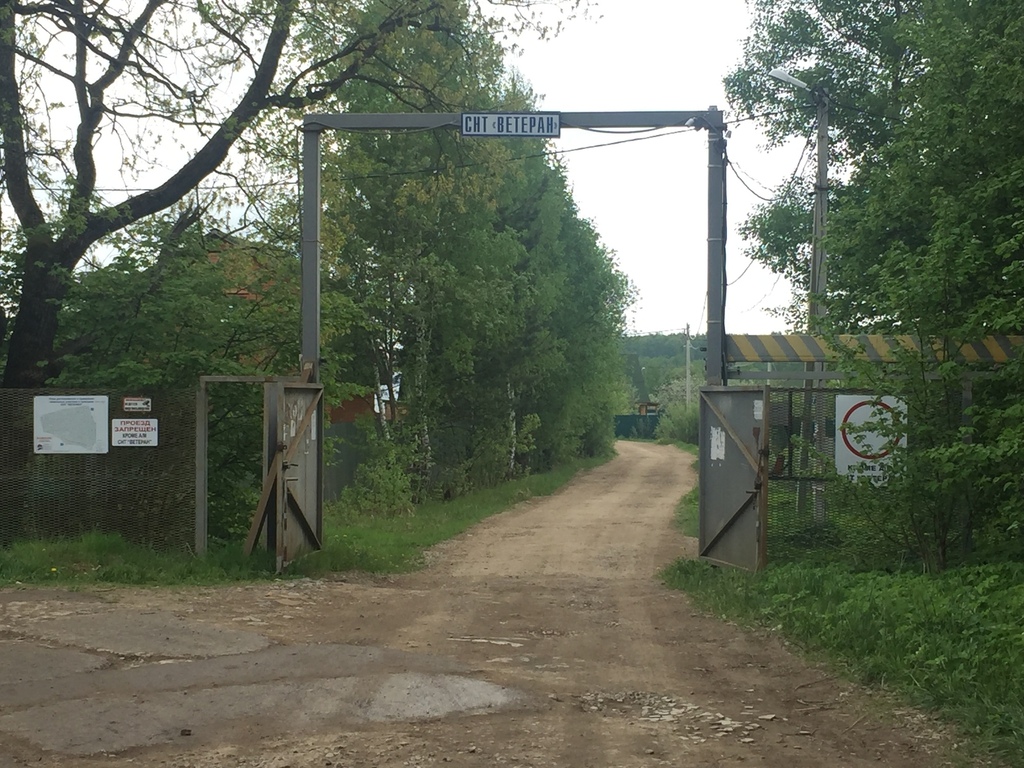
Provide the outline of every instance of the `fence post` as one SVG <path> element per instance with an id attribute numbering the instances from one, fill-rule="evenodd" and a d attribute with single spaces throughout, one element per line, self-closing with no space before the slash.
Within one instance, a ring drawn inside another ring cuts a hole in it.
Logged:
<path id="1" fill-rule="evenodd" d="M 196 499 L 195 522 L 195 551 L 197 555 L 204 555 L 207 549 L 208 527 L 208 395 L 207 382 L 201 377 L 196 396 L 196 427 L 195 450 L 196 461 L 195 490 Z"/>

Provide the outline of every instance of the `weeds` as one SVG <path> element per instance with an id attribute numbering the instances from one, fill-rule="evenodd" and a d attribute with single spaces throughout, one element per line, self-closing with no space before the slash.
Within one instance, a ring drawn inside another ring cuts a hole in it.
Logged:
<path id="1" fill-rule="evenodd" d="M 773 628 L 806 649 L 825 653 L 861 682 L 889 687 L 907 696 L 913 703 L 935 710 L 959 724 L 984 749 L 1019 765 L 1024 758 L 1024 638 L 1019 617 L 1024 613 L 1024 564 L 1008 564 L 965 567 L 934 576 L 915 573 L 855 572 L 840 566 L 781 565 L 755 575 L 693 561 L 679 561 L 663 573 L 667 584 L 691 592 L 698 603 L 714 613 Z"/>
<path id="2" fill-rule="evenodd" d="M 88 533 L 74 539 L 18 542 L 0 551 L 0 584 L 33 583 L 74 584 L 100 582 L 140 585 L 179 584 L 205 584 L 274 577 L 273 559 L 268 553 L 259 553 L 251 558 L 244 557 L 239 546 L 216 546 L 200 558 L 183 551 L 163 551 L 129 543 L 117 534 Z"/>
<path id="3" fill-rule="evenodd" d="M 675 523 L 685 536 L 697 538 L 699 535 L 699 490 L 696 486 L 679 500 L 675 512 Z"/>

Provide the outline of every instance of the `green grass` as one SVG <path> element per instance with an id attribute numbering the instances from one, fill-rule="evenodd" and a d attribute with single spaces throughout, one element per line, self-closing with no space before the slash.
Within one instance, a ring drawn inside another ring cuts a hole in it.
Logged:
<path id="1" fill-rule="evenodd" d="M 676 507 L 675 514 L 675 523 L 685 536 L 699 538 L 699 490 L 696 486 L 681 498 Z"/>
<path id="2" fill-rule="evenodd" d="M 685 536 L 694 537 L 699 537 L 699 488 L 695 485 L 693 489 L 683 496 L 677 504 L 675 511 L 675 523 Z M 662 444 L 670 444 L 695 457 L 698 455 L 698 447 L 689 443 L 677 442 L 666 442 Z M 696 459 L 693 463 L 695 470 L 697 466 Z"/>
<path id="3" fill-rule="evenodd" d="M 408 571 L 422 564 L 422 551 L 523 500 L 551 494 L 569 481 L 578 471 L 602 464 L 610 457 L 575 462 L 550 472 L 527 477 L 490 489 L 474 492 L 449 502 L 434 502 L 418 506 L 411 514 L 394 517 L 356 515 L 334 506 L 324 512 L 325 548 L 301 559 L 288 567 L 285 577 L 320 576 L 336 571 L 360 570 L 381 573 Z M 208 553 L 198 558 L 186 551 L 162 551 L 129 543 L 116 534 L 88 533 L 74 539 L 18 542 L 0 550 L 0 585 L 41 584 L 72 586 L 99 583 L 146 585 L 212 584 L 277 578 L 272 555 L 262 551 L 249 558 L 242 555 L 240 543 L 212 545 Z"/>
<path id="4" fill-rule="evenodd" d="M 240 545 L 212 547 L 204 557 L 194 557 L 188 552 L 162 551 L 131 544 L 117 534 L 87 533 L 77 538 L 62 540 L 16 542 L 8 548 L 0 549 L 0 585 L 25 584 L 59 584 L 112 583 L 142 585 L 173 584 L 207 584 L 273 577 L 273 558 L 264 552 L 250 559 L 243 556 Z"/>
<path id="5" fill-rule="evenodd" d="M 697 457 L 699 448 L 695 444 L 678 441 L 664 440 L 657 441 L 662 444 L 670 444 L 675 446 L 681 450 L 694 456 Z"/>
<path id="6" fill-rule="evenodd" d="M 966 567 L 935 576 L 912 573 L 856 572 L 838 565 L 786 564 L 755 575 L 736 570 L 716 568 L 701 562 L 680 560 L 662 574 L 668 585 L 690 592 L 701 607 L 722 616 L 775 629 L 806 650 L 825 656 L 857 681 L 898 692 L 913 703 L 939 713 L 960 727 L 975 750 L 1019 765 L 1024 764 L 1024 633 L 1020 617 L 1024 614 L 1024 564 Z"/>

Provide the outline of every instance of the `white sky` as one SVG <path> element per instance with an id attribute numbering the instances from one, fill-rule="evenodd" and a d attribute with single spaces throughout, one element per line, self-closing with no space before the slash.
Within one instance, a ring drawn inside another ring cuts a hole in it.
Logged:
<path id="1" fill-rule="evenodd" d="M 704 110 L 713 105 L 727 111 L 727 120 L 736 117 L 727 104 L 722 79 L 739 60 L 748 22 L 745 0 L 595 0 L 590 19 L 572 20 L 554 41 L 523 40 L 524 55 L 513 62 L 541 98 L 539 108 L 552 111 Z M 564 155 L 575 199 L 584 218 L 590 219 L 640 293 L 630 319 L 630 332 L 644 333 L 681 331 L 688 323 L 694 333 L 706 331 L 707 181 L 707 132 L 688 132 Z M 787 283 L 745 258 L 738 228 L 758 201 L 730 171 L 728 178 L 728 224 L 727 265 L 730 284 L 725 317 L 726 333 L 767 333 L 787 330 L 784 321 L 769 314 L 769 309 L 786 305 L 791 297 Z M 800 140 L 768 153 L 762 133 L 750 122 L 733 126 L 727 154 L 755 191 L 767 193 L 758 183 L 774 187 L 795 170 L 804 145 Z M 562 150 L 614 141 L 615 136 L 565 128 L 556 146 Z"/>
<path id="2" fill-rule="evenodd" d="M 715 104 L 732 117 L 721 80 L 739 60 L 748 25 L 746 0 L 592 0 L 591 17 L 572 20 L 555 40 L 543 42 L 529 37 L 519 41 L 525 52 L 511 62 L 533 86 L 540 99 L 539 108 L 554 111 L 704 110 Z M 685 131 L 649 139 L 564 154 L 574 197 L 584 217 L 590 219 L 640 294 L 628 320 L 631 333 L 680 332 L 688 323 L 695 334 L 706 330 L 707 132 Z M 738 228 L 758 201 L 731 172 L 728 176 L 728 298 L 725 321 L 727 333 L 764 333 L 787 330 L 784 322 L 769 311 L 789 304 L 789 286 L 746 258 Z M 728 148 L 730 161 L 742 171 L 749 185 L 763 194 L 793 172 L 803 152 L 802 140 L 768 153 L 763 136 L 751 122 L 734 125 Z M 555 146 L 564 150 L 615 141 L 617 136 L 566 128 Z"/>

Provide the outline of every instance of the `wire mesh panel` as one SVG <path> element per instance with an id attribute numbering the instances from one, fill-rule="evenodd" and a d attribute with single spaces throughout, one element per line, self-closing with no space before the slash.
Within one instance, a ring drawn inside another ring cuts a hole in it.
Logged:
<path id="1" fill-rule="evenodd" d="M 130 542 L 161 548 L 187 548 L 194 542 L 194 486 L 195 396 L 193 391 L 148 392 L 142 397 L 139 392 L 0 389 L 0 530 L 0 547 L 15 541 L 66 538 L 90 532 L 117 533 Z"/>
<path id="2" fill-rule="evenodd" d="M 854 392 L 848 389 L 770 389 L 769 422 L 767 546 L 769 562 L 832 561 L 868 567 L 889 567 L 905 560 L 908 550 L 883 514 L 890 492 L 884 483 L 854 482 L 836 472 L 837 396 Z"/>

